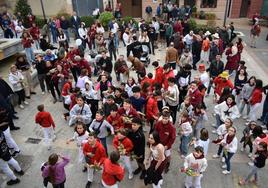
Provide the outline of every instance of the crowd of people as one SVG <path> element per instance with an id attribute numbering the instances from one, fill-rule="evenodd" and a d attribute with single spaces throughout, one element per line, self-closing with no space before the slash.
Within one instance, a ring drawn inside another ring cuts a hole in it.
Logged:
<path id="1" fill-rule="evenodd" d="M 53 18 L 47 26 L 47 33 L 41 32 L 34 22 L 34 16 L 30 15 L 31 25 L 19 34 L 18 29 L 7 31 L 9 23 L 4 27 L 5 37 L 14 34 L 21 38 L 26 57 L 22 55 L 17 58 L 16 63 L 11 66 L 8 78 L 9 86 L 5 80 L 0 79 L 0 167 L 10 179 L 7 184 L 12 185 L 20 182 L 8 165 L 13 166 L 17 175 L 25 174 L 14 158 L 20 153 L 20 149 L 10 134 L 10 130 L 18 130 L 12 120 L 18 118 L 11 100 L 13 95 L 17 95 L 19 108 L 24 109 L 31 103 L 31 95 L 35 95 L 31 71 L 36 69 L 42 95 L 50 92 L 54 104 L 63 103 L 65 124 L 75 127 L 74 135 L 68 139 L 66 143 L 76 142 L 77 146 L 78 160 L 81 164 L 82 171 L 88 173 L 86 187 L 90 187 L 93 182 L 94 172 L 101 172 L 101 182 L 104 187 L 117 188 L 127 172 L 129 180 L 139 174 L 145 185 L 152 184 L 154 188 L 160 188 L 163 183 L 163 173 L 168 173 L 172 159 L 175 141 L 179 139 L 179 147 L 176 149 L 184 162 L 181 172 L 186 174 L 185 187 L 201 188 L 201 181 L 208 165 L 207 158 L 210 143 L 217 144 L 219 148 L 213 158 L 221 158 L 223 174 L 227 175 L 231 173 L 232 166 L 231 159 L 237 152 L 239 145 L 235 120 L 242 117 L 246 122 L 241 141 L 241 152 L 250 147 L 249 155 L 252 169 L 248 176 L 241 179 L 240 184 L 245 185 L 254 176 L 253 182 L 258 183 L 257 172 L 264 167 L 267 154 L 268 135 L 264 131 L 268 126 L 267 95 L 263 105 L 262 116 L 257 118 L 262 106 L 263 93 L 267 92 L 268 86 L 263 86 L 262 80 L 255 76 L 248 75 L 246 63 L 241 57 L 244 46 L 242 39 L 235 36 L 233 23 L 223 28 L 217 27 L 215 33 L 203 32 L 195 33 L 189 26 L 188 21 L 190 9 L 181 14 L 174 4 L 170 10 L 170 4 L 165 5 L 159 4 L 156 17 L 151 17 L 152 9 L 146 6 L 147 22 L 143 19 L 136 25 L 133 19 L 128 23 L 119 24 L 118 20 L 114 19 L 109 24 L 108 38 L 104 38 L 105 30 L 98 20 L 88 29 L 75 12 L 70 20 Z M 53 153 L 41 167 L 44 187 L 51 183 L 54 188 L 63 188 L 66 180 L 64 167 L 70 162 L 70 158 Z M 36 107 L 38 111 L 34 121 L 42 127 L 47 150 L 52 150 L 56 127 L 52 115 L 46 109 L 42 103 Z M 208 120 L 206 98 L 213 98 L 215 123 L 212 132 L 217 137 L 213 141 L 205 124 Z M 158 53 L 155 49 L 166 50 L 164 61 L 153 61 L 151 66 L 147 56 Z M 75 31 L 76 46 L 69 45 L 70 39 L 68 31 L 69 22 Z M 107 140 L 109 136 L 113 137 L 112 142 L 113 150 L 109 151 Z M 33 48 L 45 50 L 44 54 L 34 54 Z M 133 169 L 133 159 L 137 164 L 137 169 Z M 4 15 L 1 19 L 6 20 L 9 15 Z M 123 46 L 124 51 L 119 50 L 119 46 Z M 225 53 L 226 63 L 222 60 Z M 147 134 L 146 125 L 150 129 Z M 210 96 L 212 87 L 214 93 Z M 154 71 L 150 72 L 150 65 Z"/>

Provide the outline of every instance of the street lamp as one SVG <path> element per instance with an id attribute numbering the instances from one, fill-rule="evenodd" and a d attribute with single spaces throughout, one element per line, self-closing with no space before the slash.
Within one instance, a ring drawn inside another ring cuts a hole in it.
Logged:
<path id="1" fill-rule="evenodd" d="M 45 10 L 44 9 L 43 0 L 40 0 L 42 11 L 44 19 L 45 21 L 46 19 Z"/>

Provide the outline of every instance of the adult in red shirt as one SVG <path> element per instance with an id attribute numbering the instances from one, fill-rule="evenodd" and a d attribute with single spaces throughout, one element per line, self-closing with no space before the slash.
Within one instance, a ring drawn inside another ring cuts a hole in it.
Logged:
<path id="1" fill-rule="evenodd" d="M 135 109 L 134 107 L 133 109 L 130 99 L 125 99 L 123 105 L 124 106 L 118 109 L 118 114 L 122 117 L 124 125 L 125 128 L 130 129 L 131 129 L 131 119 L 135 117 L 139 117 L 139 115 Z"/>
<path id="2" fill-rule="evenodd" d="M 90 186 L 93 181 L 93 177 L 94 169 L 100 167 L 101 163 L 102 165 L 103 163 L 107 156 L 106 157 L 106 152 L 104 147 L 96 137 L 97 136 L 93 133 L 89 133 L 88 141 L 83 145 L 83 153 L 84 153 L 87 165 L 88 181 L 86 185 L 86 188 L 90 188 Z"/>
<path id="3" fill-rule="evenodd" d="M 232 88 L 233 90 L 234 86 L 231 80 L 229 80 L 229 75 L 227 71 L 223 71 L 219 76 L 215 78 L 213 82 L 214 82 L 215 86 L 214 91 L 216 95 L 221 96 L 222 92 L 225 87 L 229 87 L 231 90 Z"/>
<path id="4" fill-rule="evenodd" d="M 40 30 L 38 26 L 37 27 L 36 23 L 32 23 L 32 26 L 29 30 L 30 36 L 31 34 L 33 41 L 34 39 L 34 42 L 36 49 L 39 49 L 40 47 L 39 41 L 40 37 Z"/>
<path id="5" fill-rule="evenodd" d="M 166 63 L 163 67 L 164 72 L 163 73 L 163 87 L 166 91 L 167 90 L 169 85 L 168 84 L 168 78 L 172 77 L 175 78 L 175 76 L 173 70 L 170 65 L 171 64 Z"/>
<path id="6" fill-rule="evenodd" d="M 150 132 L 151 134 L 154 129 L 154 122 L 158 120 L 159 112 L 157 98 L 160 94 L 161 97 L 161 92 L 159 91 L 154 91 L 152 96 L 149 97 L 146 104 L 146 118 L 147 120 L 150 124 Z"/>
<path id="7" fill-rule="evenodd" d="M 76 64 L 76 65 L 78 69 L 78 74 L 80 75 L 82 69 L 87 69 L 88 71 L 88 75 L 90 78 L 91 74 L 91 68 L 88 61 L 83 57 L 77 56 L 75 56 L 73 63 Z"/>
<path id="8" fill-rule="evenodd" d="M 190 98 L 190 102 L 193 107 L 195 107 L 199 104 L 202 104 L 203 100 L 203 96 L 201 92 L 200 92 L 198 88 L 198 83 L 196 81 L 192 81 L 194 82 L 191 82 L 190 87 L 188 91 L 188 95 Z"/>
<path id="9" fill-rule="evenodd" d="M 161 87 L 163 83 L 163 76 L 164 72 L 163 67 L 159 66 L 159 62 L 158 61 L 154 61 L 152 64 L 153 68 L 154 66 L 155 71 L 154 84 L 158 83 L 158 85 L 159 83 Z"/>
<path id="10" fill-rule="evenodd" d="M 103 164 L 102 183 L 104 187 L 118 187 L 117 182 L 119 182 L 123 180 L 124 176 L 124 168 L 120 166 L 120 165 L 118 162 L 120 158 L 120 156 L 119 152 L 115 151 L 112 151 L 110 154 L 110 159 L 106 158 L 103 163 Z"/>
<path id="11" fill-rule="evenodd" d="M 169 170 L 170 163 L 171 157 L 171 148 L 175 141 L 176 137 L 176 130 L 174 126 L 170 120 L 170 113 L 165 111 L 162 115 L 162 120 L 160 120 L 156 123 L 155 127 L 155 131 L 158 132 L 160 138 L 160 142 L 164 145 L 165 149 L 165 154 L 167 162 L 166 169 L 165 167 L 165 172 L 168 172 Z"/>
<path id="12" fill-rule="evenodd" d="M 177 20 L 174 24 L 173 29 L 174 33 L 180 32 L 178 33 L 181 35 L 183 35 L 183 27 L 180 20 Z"/>

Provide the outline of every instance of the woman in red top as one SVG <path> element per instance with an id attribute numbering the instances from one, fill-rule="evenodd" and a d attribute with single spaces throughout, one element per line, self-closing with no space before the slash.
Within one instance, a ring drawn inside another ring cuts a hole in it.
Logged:
<path id="1" fill-rule="evenodd" d="M 128 169 L 129 177 L 127 178 L 132 179 L 133 177 L 133 171 L 130 160 L 131 151 L 133 150 L 133 145 L 132 141 L 128 138 L 126 137 L 127 135 L 127 130 L 125 129 L 120 129 L 116 136 L 114 137 L 113 141 L 113 145 L 116 150 L 119 151 L 121 157 L 125 167 Z"/>
<path id="2" fill-rule="evenodd" d="M 155 70 L 154 83 L 159 83 L 162 87 L 163 81 L 163 76 L 164 72 L 163 67 L 159 66 L 159 62 L 158 61 L 154 61 L 152 64 Z"/>
<path id="3" fill-rule="evenodd" d="M 120 158 L 120 156 L 119 152 L 115 151 L 114 151 L 110 153 L 110 159 L 105 159 L 103 164 L 102 183 L 103 186 L 107 188 L 118 188 L 117 182 L 119 182 L 123 180 L 124 176 L 124 168 L 120 166 L 118 162 Z"/>
<path id="4" fill-rule="evenodd" d="M 36 23 L 32 23 L 32 26 L 29 30 L 30 34 L 32 37 L 34 41 L 35 47 L 37 49 L 41 48 L 40 47 L 39 41 L 40 37 L 40 30 L 38 26 L 37 27 Z"/>
<path id="5" fill-rule="evenodd" d="M 257 120 L 256 116 L 257 112 L 261 106 L 262 98 L 263 87 L 263 83 L 262 80 L 257 79 L 256 82 L 256 84 L 251 96 L 249 100 L 250 106 L 249 121 L 255 121 Z"/>
<path id="6" fill-rule="evenodd" d="M 225 66 L 225 70 L 228 70 L 230 75 L 235 69 L 236 71 L 239 65 L 238 62 L 239 55 L 237 46 L 233 45 L 233 43 L 230 43 L 228 48 L 227 49 L 225 53 L 227 57 L 227 62 Z"/>
<path id="7" fill-rule="evenodd" d="M 24 32 L 22 35 L 22 39 L 21 42 L 25 51 L 26 56 L 27 60 L 30 64 L 31 66 L 34 61 L 35 63 L 35 58 L 32 47 L 32 43 L 34 43 L 34 42 L 31 36 L 28 32 Z"/>

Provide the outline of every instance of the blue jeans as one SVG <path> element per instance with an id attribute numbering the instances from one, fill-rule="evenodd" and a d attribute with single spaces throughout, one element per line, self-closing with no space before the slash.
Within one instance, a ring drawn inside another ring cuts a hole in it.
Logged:
<path id="1" fill-rule="evenodd" d="M 51 29 L 51 31 L 53 43 L 57 43 L 57 30 L 55 29 Z"/>
<path id="2" fill-rule="evenodd" d="M 106 154 L 108 154 L 107 144 L 106 141 L 106 137 L 102 138 L 99 138 L 106 151 Z"/>
<path id="3" fill-rule="evenodd" d="M 225 123 L 220 119 L 220 115 L 216 114 L 215 119 L 216 117 L 216 128 L 218 128 L 221 124 Z"/>
<path id="4" fill-rule="evenodd" d="M 33 50 L 30 46 L 30 48 L 25 48 L 25 52 L 27 60 L 32 67 L 32 63 L 35 61 L 35 57 L 33 51 Z"/>
<path id="5" fill-rule="evenodd" d="M 180 151 L 182 155 L 187 155 L 188 151 L 188 145 L 190 141 L 191 137 L 190 135 L 188 136 L 181 135 L 183 136 L 181 136 Z"/>
<path id="6" fill-rule="evenodd" d="M 224 151 L 223 156 L 225 158 L 225 162 L 227 167 L 227 171 L 230 171 L 231 170 L 231 166 L 230 161 L 234 154 L 234 153 L 227 152 L 227 156 L 225 153 Z"/>
<path id="7" fill-rule="evenodd" d="M 62 29 L 63 32 L 66 36 L 68 42 L 70 42 L 70 39 L 68 29 Z"/>
<path id="8" fill-rule="evenodd" d="M 257 173 L 259 169 L 259 168 L 254 165 L 254 166 L 251 167 L 251 170 L 247 177 L 245 178 L 245 182 L 248 182 L 251 178 L 253 175 L 256 182 L 258 180 L 258 176 Z"/>

